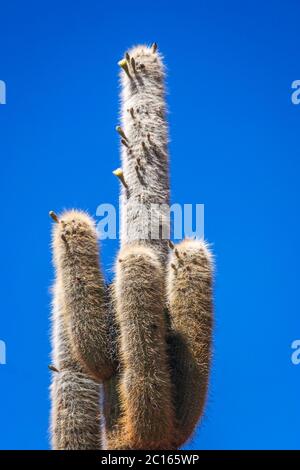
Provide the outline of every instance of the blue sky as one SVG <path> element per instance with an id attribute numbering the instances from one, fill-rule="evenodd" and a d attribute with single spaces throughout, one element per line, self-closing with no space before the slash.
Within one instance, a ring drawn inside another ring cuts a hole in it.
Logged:
<path id="1" fill-rule="evenodd" d="M 186 449 L 224 449 L 299 448 L 299 408 L 300 367 L 291 363 L 291 342 L 300 338 L 299 265 L 299 139 L 300 107 L 291 103 L 292 82 L 300 78 L 299 47 L 299 3 L 295 1 L 165 1 L 140 2 L 136 1 L 4 1 L 0 0 L 1 27 L 0 32 L 1 56 L 0 77 L 7 85 L 7 105 L 0 105 L 1 207 L 1 293 L 0 340 L 5 341 L 7 349 L 7 365 L 0 365 L 0 449 L 48 449 L 49 379 L 49 290 L 53 277 L 51 262 L 49 210 L 78 207 L 94 213 L 101 202 L 118 203 L 118 185 L 111 172 L 119 163 L 118 137 L 114 129 L 118 121 L 118 60 L 130 45 L 157 41 L 168 66 L 168 102 L 170 114 L 172 202 L 205 204 L 205 234 L 216 256 L 214 357 L 210 394 L 203 424 Z M 108 240 L 102 243 L 102 261 L 110 277 L 118 241 Z"/>

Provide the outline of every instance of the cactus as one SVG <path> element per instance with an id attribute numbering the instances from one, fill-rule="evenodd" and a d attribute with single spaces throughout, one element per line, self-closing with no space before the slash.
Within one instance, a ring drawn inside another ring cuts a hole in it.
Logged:
<path id="1" fill-rule="evenodd" d="M 197 240 L 185 240 L 178 245 L 171 255 L 168 265 L 167 280 L 167 296 L 171 326 L 170 345 L 170 352 L 176 407 L 175 407 L 177 426 L 176 431 L 175 446 L 179 447 L 187 440 L 192 433 L 203 411 L 206 395 L 209 373 L 212 325 L 212 262 L 211 255 L 205 243 Z"/>
<path id="2" fill-rule="evenodd" d="M 123 368 L 120 384 L 120 394 L 124 431 L 129 447 L 138 448 L 156 448 L 167 449 L 169 445 L 169 436 L 173 434 L 174 420 L 174 410 L 171 402 L 172 390 L 171 379 L 168 361 L 166 338 L 166 328 L 164 316 L 164 272 L 159 258 L 155 251 L 148 247 L 132 244 L 121 250 L 116 272 L 115 291 L 116 317 L 120 333 L 120 358 Z"/>
<path id="3" fill-rule="evenodd" d="M 53 346 L 52 359 L 55 365 L 48 367 L 54 372 L 51 387 L 52 410 L 51 421 L 52 448 L 60 450 L 74 449 L 83 450 L 99 448 L 101 444 L 99 400 L 99 385 L 85 372 L 72 353 L 72 348 L 66 325 L 66 310 L 63 298 L 63 290 L 58 270 L 57 279 L 53 291 Z"/>
<path id="4" fill-rule="evenodd" d="M 205 242 L 197 240 L 185 240 L 176 246 L 169 240 L 169 215 L 168 131 L 167 127 L 164 82 L 164 65 L 155 43 L 151 47 L 139 46 L 131 49 L 119 63 L 121 70 L 121 123 L 116 128 L 121 140 L 121 153 L 122 167 L 112 172 L 119 178 L 121 185 L 121 247 L 116 263 L 115 282 L 105 287 L 99 262 L 96 232 L 93 220 L 85 213 L 73 210 L 59 215 L 50 213 L 55 223 L 53 227 L 53 256 L 56 274 L 53 296 L 53 363 L 50 367 L 53 377 L 51 388 L 52 410 L 51 420 L 52 448 L 60 449 L 176 449 L 190 438 L 203 412 L 208 385 L 213 315 L 212 308 L 212 257 Z"/>

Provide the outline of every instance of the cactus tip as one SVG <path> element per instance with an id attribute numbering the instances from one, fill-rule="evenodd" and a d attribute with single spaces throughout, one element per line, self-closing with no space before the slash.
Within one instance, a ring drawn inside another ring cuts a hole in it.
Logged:
<path id="1" fill-rule="evenodd" d="M 155 53 L 156 53 L 158 46 L 156 42 L 154 42 L 151 47 L 152 48 L 152 52 Z"/>
<path id="2" fill-rule="evenodd" d="M 135 60 L 132 56 L 131 61 L 131 65 L 134 72 L 135 74 L 136 72 L 136 65 Z"/>
<path id="3" fill-rule="evenodd" d="M 123 176 L 123 170 L 121 168 L 117 168 L 117 169 L 113 171 L 113 174 L 118 177 Z"/>
<path id="4" fill-rule="evenodd" d="M 119 126 L 119 125 L 115 127 L 116 131 L 118 132 L 121 137 L 127 141 L 128 140 L 121 126 Z"/>
<path id="5" fill-rule="evenodd" d="M 126 59 L 120 59 L 122 60 L 118 61 L 118 65 L 122 68 L 126 67 L 127 63 Z"/>
<path id="6" fill-rule="evenodd" d="M 128 65 L 128 64 L 126 59 L 123 59 L 119 61 L 118 64 L 125 72 L 130 79 L 131 77 L 129 70 Z"/>
<path id="7" fill-rule="evenodd" d="M 126 182 L 125 181 L 123 171 L 121 168 L 117 168 L 117 169 L 113 171 L 113 174 L 119 178 L 119 179 L 126 189 L 128 189 L 128 186 Z"/>
<path id="8" fill-rule="evenodd" d="M 124 146 L 128 148 L 129 147 L 127 142 L 124 137 L 123 139 L 122 137 L 121 142 Z"/>
<path id="9" fill-rule="evenodd" d="M 168 240 L 168 242 L 169 248 L 173 250 L 174 249 L 174 245 L 172 241 L 170 240 Z"/>
<path id="10" fill-rule="evenodd" d="M 52 219 L 54 222 L 59 223 L 59 219 L 55 212 L 53 211 L 49 211 L 49 215 Z"/>

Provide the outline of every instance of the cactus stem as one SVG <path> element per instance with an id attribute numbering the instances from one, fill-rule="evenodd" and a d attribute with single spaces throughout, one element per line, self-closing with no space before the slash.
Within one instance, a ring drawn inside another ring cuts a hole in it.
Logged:
<path id="1" fill-rule="evenodd" d="M 115 170 L 114 169 L 113 173 L 116 177 L 117 176 L 125 188 L 128 189 L 128 186 L 124 178 L 123 170 L 120 168 L 119 168 Z"/>
<path id="2" fill-rule="evenodd" d="M 116 130 L 119 134 L 124 140 L 128 141 L 128 139 L 125 134 L 122 128 L 120 127 L 122 126 L 116 126 L 115 130 L 116 128 Z"/>
<path id="3" fill-rule="evenodd" d="M 125 54 L 126 60 L 130 65 L 130 56 L 128 52 Z"/>
<path id="4" fill-rule="evenodd" d="M 130 79 L 132 78 L 129 71 L 128 65 L 126 59 L 123 59 L 119 61 L 118 64 L 125 72 Z"/>
<path id="5" fill-rule="evenodd" d="M 153 53 L 156 53 L 157 49 L 158 46 L 156 42 L 154 42 L 151 47 Z"/>
<path id="6" fill-rule="evenodd" d="M 50 211 L 49 214 L 49 215 L 53 220 L 54 222 L 58 223 L 60 222 L 58 217 L 54 211 Z"/>
<path id="7" fill-rule="evenodd" d="M 52 365 L 48 365 L 49 370 L 50 370 L 57 373 L 58 372 L 60 371 L 56 368 L 56 367 Z"/>
<path id="8" fill-rule="evenodd" d="M 131 61 L 131 65 L 134 72 L 135 74 L 136 72 L 136 67 L 135 60 L 132 56 Z"/>

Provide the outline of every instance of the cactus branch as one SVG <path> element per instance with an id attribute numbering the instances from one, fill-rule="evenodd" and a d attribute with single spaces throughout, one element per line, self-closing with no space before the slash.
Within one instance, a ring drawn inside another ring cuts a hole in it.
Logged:
<path id="1" fill-rule="evenodd" d="M 121 202 L 122 219 L 121 236 L 121 245 L 124 246 L 133 242 L 140 241 L 151 246 L 155 246 L 164 263 L 168 253 L 168 241 L 161 235 L 169 231 L 168 222 L 165 216 L 164 210 L 169 204 L 168 146 L 168 132 L 165 117 L 166 108 L 165 103 L 164 75 L 164 68 L 161 57 L 157 54 L 153 58 L 153 50 L 145 46 L 139 46 L 129 51 L 130 56 L 140 68 L 143 64 L 148 73 L 142 77 L 133 78 L 134 86 L 121 74 L 121 82 L 122 87 L 121 98 L 121 108 L 122 128 L 130 142 L 133 155 L 140 159 L 147 158 L 147 165 L 141 182 L 135 169 L 136 163 L 129 155 L 125 148 L 121 149 L 122 166 L 125 179 L 131 191 L 130 199 L 123 191 Z M 128 116 L 127 109 L 134 109 L 138 115 L 139 126 L 132 118 L 133 112 Z M 151 141 L 153 145 L 147 147 L 143 138 L 151 131 Z M 152 222 L 157 224 L 159 236 L 153 239 L 152 232 L 153 227 Z M 157 209 L 153 218 L 153 206 Z M 155 147 L 160 150 L 155 152 Z M 142 199 L 143 205 L 139 204 Z"/>
<path id="2" fill-rule="evenodd" d="M 170 440 L 173 433 L 174 421 L 173 416 L 171 381 L 165 340 L 164 297 L 164 273 L 158 257 L 152 249 L 134 245 L 121 250 L 122 263 L 117 264 L 115 291 L 116 315 L 120 333 L 120 356 L 123 373 L 120 386 L 123 415 L 124 436 L 126 436 L 128 447 L 134 449 L 170 449 Z"/>
<path id="3" fill-rule="evenodd" d="M 52 404 L 51 417 L 52 448 L 58 450 L 74 450 L 101 449 L 100 418 L 99 406 L 100 396 L 99 385 L 88 375 L 75 358 L 73 353 L 70 339 L 65 322 L 66 315 L 63 294 L 62 281 L 58 272 L 57 278 L 53 288 L 52 339 L 52 358 L 60 372 L 52 375 L 51 392 L 51 400 Z"/>
<path id="4" fill-rule="evenodd" d="M 175 396 L 175 405 L 177 424 L 177 430 L 174 443 L 176 447 L 180 446 L 189 438 L 202 414 L 206 397 L 209 374 L 212 328 L 212 259 L 207 247 L 202 241 L 182 241 L 171 255 L 167 278 L 167 288 L 171 329 L 171 345 L 170 350 L 172 365 Z"/>
<path id="5" fill-rule="evenodd" d="M 108 342 L 108 316 L 105 304 L 105 288 L 99 265 L 97 239 L 94 223 L 88 215 L 82 212 L 70 211 L 63 214 L 64 226 L 60 224 L 54 227 L 53 243 L 55 262 L 58 275 L 63 281 L 62 286 L 65 305 L 66 324 L 71 336 L 73 349 L 75 356 L 82 366 L 87 368 L 92 376 L 97 380 L 102 380 L 112 375 L 113 369 Z"/>

